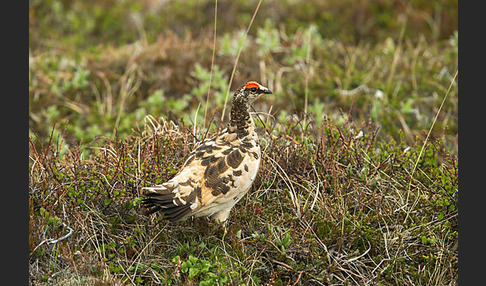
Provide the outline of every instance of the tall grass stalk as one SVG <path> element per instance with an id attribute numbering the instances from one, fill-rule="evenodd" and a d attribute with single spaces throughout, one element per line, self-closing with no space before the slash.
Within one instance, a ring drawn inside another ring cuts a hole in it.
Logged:
<path id="1" fill-rule="evenodd" d="M 240 45 L 235 61 L 233 68 L 228 85 L 227 91 L 226 92 L 224 105 L 221 117 L 221 121 L 225 120 L 224 119 L 224 116 L 227 105 L 227 101 L 229 96 L 231 86 L 237 66 L 240 55 L 244 45 Z M 260 0 L 257 5 L 251 19 L 249 24 L 245 33 L 243 43 L 246 39 L 249 31 L 252 25 L 260 7 L 262 0 Z"/>
<path id="2" fill-rule="evenodd" d="M 203 128 L 206 128 L 206 124 L 207 112 L 209 103 L 209 99 L 211 87 L 213 72 L 214 62 L 216 49 L 217 31 L 217 18 L 218 6 L 218 2 L 219 1 L 215 0 L 214 11 L 215 16 L 214 17 L 214 21 L 213 42 L 212 55 L 211 62 L 210 73 L 208 89 L 206 100 L 205 110 L 204 115 Z"/>
<path id="3" fill-rule="evenodd" d="M 411 186 L 413 178 L 413 176 L 415 172 L 429 138 L 435 124 L 444 104 L 454 84 L 458 74 L 458 70 L 456 70 L 456 71 L 446 93 L 445 94 L 432 123 L 427 134 L 418 156 L 411 173 L 408 188 L 407 196 L 405 205 L 407 205 L 409 200 L 411 190 Z M 404 224 L 406 223 L 409 217 L 410 212 L 412 211 L 418 202 L 420 197 L 418 194 L 413 204 L 409 211 L 407 211 L 407 214 L 404 220 Z"/>

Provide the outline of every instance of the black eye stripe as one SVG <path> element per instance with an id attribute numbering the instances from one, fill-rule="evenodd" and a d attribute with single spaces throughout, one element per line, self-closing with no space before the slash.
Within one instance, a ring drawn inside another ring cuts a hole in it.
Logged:
<path id="1" fill-rule="evenodd" d="M 252 87 L 251 89 L 250 87 L 250 91 L 255 92 L 257 91 L 257 88 L 256 87 Z"/>

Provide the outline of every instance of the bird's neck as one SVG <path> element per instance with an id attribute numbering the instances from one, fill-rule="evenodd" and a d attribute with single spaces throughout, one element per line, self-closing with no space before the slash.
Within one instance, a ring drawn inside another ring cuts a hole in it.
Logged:
<path id="1" fill-rule="evenodd" d="M 230 119 L 229 123 L 228 128 L 231 132 L 236 132 L 238 137 L 242 138 L 254 132 L 255 126 L 252 117 L 249 112 L 250 108 L 250 105 L 246 98 L 242 97 L 234 97 L 230 114 Z"/>

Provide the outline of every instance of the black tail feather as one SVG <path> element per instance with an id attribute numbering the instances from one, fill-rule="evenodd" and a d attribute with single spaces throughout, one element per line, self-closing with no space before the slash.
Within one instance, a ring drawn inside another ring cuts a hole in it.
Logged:
<path id="1" fill-rule="evenodd" d="M 168 219 L 172 222 L 175 222 L 180 220 L 186 217 L 186 216 L 191 210 L 190 206 L 191 205 L 187 204 L 185 205 L 177 206 L 173 208 L 169 209 L 162 209 L 162 211 L 166 217 Z"/>
<path id="2" fill-rule="evenodd" d="M 142 206 L 147 209 L 143 213 L 148 216 L 159 211 L 161 211 L 169 221 L 174 222 L 178 221 L 186 217 L 187 214 L 191 211 L 190 204 L 181 205 L 179 206 L 174 203 L 174 193 L 166 193 L 164 194 L 152 192 L 147 192 L 149 193 L 143 194 L 144 197 L 142 201 Z"/>

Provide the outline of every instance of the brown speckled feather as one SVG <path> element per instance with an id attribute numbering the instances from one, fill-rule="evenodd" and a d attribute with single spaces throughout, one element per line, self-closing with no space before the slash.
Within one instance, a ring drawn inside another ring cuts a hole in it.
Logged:
<path id="1" fill-rule="evenodd" d="M 228 217 L 231 209 L 249 190 L 257 174 L 261 158 L 261 153 L 255 128 L 249 109 L 250 103 L 264 93 L 271 93 L 268 89 L 255 82 L 249 82 L 236 91 L 234 96 L 229 126 L 217 135 L 200 143 L 197 148 L 192 151 L 181 169 L 172 179 L 163 184 L 144 188 L 147 192 L 141 204 L 146 208 L 145 214 L 149 214 L 159 211 L 163 212 L 166 218 L 172 222 L 183 220 L 190 216 L 199 217 L 210 217 L 218 221 L 225 221 Z"/>

